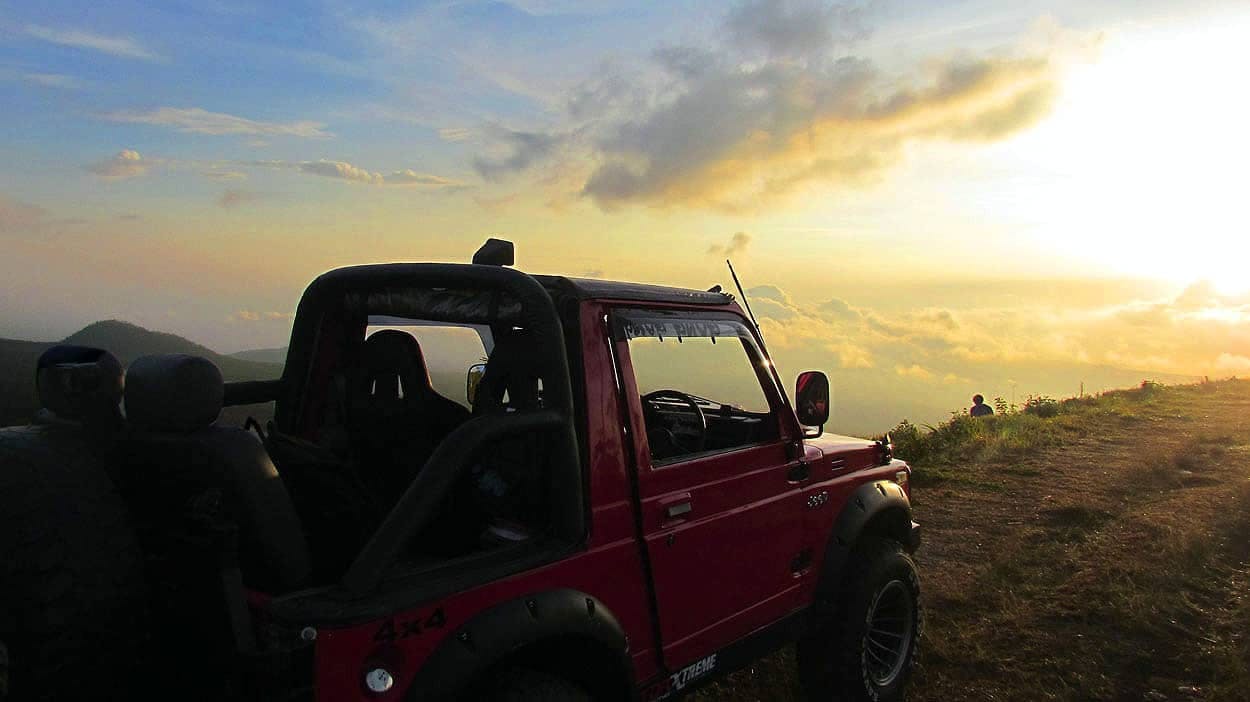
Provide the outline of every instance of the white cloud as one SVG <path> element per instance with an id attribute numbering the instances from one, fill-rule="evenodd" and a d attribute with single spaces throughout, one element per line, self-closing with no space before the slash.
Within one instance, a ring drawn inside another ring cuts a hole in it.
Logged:
<path id="1" fill-rule="evenodd" d="M 281 123 L 253 120 L 225 113 L 211 112 L 198 107 L 190 108 L 161 107 L 151 111 L 118 111 L 102 115 L 103 119 L 115 122 L 144 124 L 171 128 L 182 132 L 215 135 L 276 136 L 290 136 L 304 138 L 326 138 L 334 135 L 324 130 L 325 123 L 309 121 L 301 121 Z"/>
<path id="2" fill-rule="evenodd" d="M 295 171 L 301 173 L 379 186 L 415 186 L 444 189 L 451 189 L 463 187 L 463 183 L 440 176 L 415 171 L 411 169 L 396 170 L 387 175 L 356 166 L 348 162 L 322 159 L 317 161 L 302 161 L 298 162 L 275 160 L 246 162 L 238 165 L 270 168 Z"/>
<path id="3" fill-rule="evenodd" d="M 379 185 L 385 181 L 380 173 L 371 172 L 357 167 L 345 162 L 337 161 L 320 160 L 300 163 L 296 167 L 300 172 L 328 177 Z"/>
<path id="4" fill-rule="evenodd" d="M 137 151 L 127 149 L 106 160 L 87 165 L 85 169 L 101 178 L 108 180 L 119 180 L 145 175 L 153 163 L 149 161 L 145 161 Z"/>
<path id="5" fill-rule="evenodd" d="M 496 127 L 485 148 L 495 150 L 473 161 L 482 177 L 495 181 L 542 165 L 565 175 L 557 184 L 607 210 L 627 206 L 711 208 L 731 212 L 753 211 L 781 198 L 797 198 L 808 191 L 873 185 L 905 159 L 910 144 L 931 141 L 995 142 L 1031 126 L 1048 113 L 1055 90 L 1055 73 L 1047 54 L 998 53 L 940 58 L 888 71 L 869 58 L 848 54 L 847 45 L 866 33 L 857 4 L 793 0 L 747 0 L 728 13 L 710 45 L 663 45 L 652 52 L 649 62 L 627 68 L 611 63 L 567 93 L 561 123 L 545 129 Z"/>
<path id="6" fill-rule="evenodd" d="M 56 29 L 29 24 L 25 29 L 27 35 L 43 41 L 59 45 L 100 52 L 115 56 L 152 61 L 159 60 L 159 56 L 140 45 L 132 39 L 123 37 L 112 37 L 79 30 Z"/>
<path id="7" fill-rule="evenodd" d="M 452 187 L 460 185 L 455 181 L 435 175 L 416 172 L 410 169 L 391 172 L 385 179 L 385 184 L 392 185 L 416 185 L 438 187 Z"/>

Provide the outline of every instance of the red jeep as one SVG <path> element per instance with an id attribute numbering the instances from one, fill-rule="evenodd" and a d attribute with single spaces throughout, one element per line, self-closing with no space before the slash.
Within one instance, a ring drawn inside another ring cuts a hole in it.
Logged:
<path id="1" fill-rule="evenodd" d="M 133 361 L 127 372 L 105 350 L 55 347 L 39 362 L 38 385 L 47 413 L 33 426 L 0 430 L 0 691 L 10 700 L 82 698 L 396 700 L 658 700 L 680 695 L 795 640 L 802 685 L 812 699 L 900 700 L 915 655 L 920 626 L 919 584 L 909 552 L 919 543 L 909 504 L 909 468 L 882 442 L 824 434 L 830 386 L 820 371 L 800 374 L 792 407 L 752 319 L 725 293 L 526 274 L 511 268 L 511 244 L 492 240 L 472 264 L 386 264 L 335 269 L 312 282 L 300 303 L 281 380 L 225 384 L 210 361 L 190 356 L 150 356 Z M 433 386 L 421 340 L 437 329 L 481 344 L 461 403 Z M 273 405 L 268 427 L 227 428 L 217 419 L 223 405 Z"/>

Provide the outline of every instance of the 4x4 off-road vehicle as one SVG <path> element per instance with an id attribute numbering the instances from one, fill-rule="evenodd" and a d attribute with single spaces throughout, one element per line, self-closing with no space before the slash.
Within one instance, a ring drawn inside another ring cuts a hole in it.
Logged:
<path id="1" fill-rule="evenodd" d="M 212 362 L 192 356 L 147 356 L 123 368 L 106 350 L 55 346 L 38 363 L 41 421 L 0 433 L 0 698 L 33 699 L 600 700 L 659 700 L 683 694 L 788 642 L 797 641 L 799 676 L 811 699 L 899 700 L 915 656 L 920 619 L 907 465 L 893 458 L 888 443 L 824 434 L 830 387 L 822 372 L 802 373 L 791 405 L 754 324 L 727 293 L 526 274 L 513 269 L 511 244 L 492 240 L 467 265 L 422 263 L 358 266 L 328 272 L 312 283 L 300 301 L 281 380 L 226 384 Z M 435 390 L 427 364 L 433 329 L 479 344 L 460 403 Z M 268 426 L 223 427 L 222 406 L 272 407 Z"/>

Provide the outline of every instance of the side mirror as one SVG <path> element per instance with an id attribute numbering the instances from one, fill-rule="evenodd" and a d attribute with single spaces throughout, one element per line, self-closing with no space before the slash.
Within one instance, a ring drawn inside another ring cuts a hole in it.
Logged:
<path id="1" fill-rule="evenodd" d="M 799 375 L 796 381 L 795 404 L 796 414 L 800 424 L 806 427 L 822 427 L 828 421 L 830 409 L 830 384 L 827 376 L 822 371 L 805 371 Z"/>
<path id="2" fill-rule="evenodd" d="M 468 370 L 467 375 L 467 384 L 466 388 L 467 394 L 467 399 L 470 405 L 474 405 L 476 401 L 477 390 L 484 376 L 486 368 L 486 364 L 480 363 L 471 366 Z"/>

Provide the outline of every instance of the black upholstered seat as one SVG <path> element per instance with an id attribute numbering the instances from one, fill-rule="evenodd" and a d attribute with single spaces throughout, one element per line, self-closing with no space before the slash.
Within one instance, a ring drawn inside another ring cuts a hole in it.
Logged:
<path id="1" fill-rule="evenodd" d="M 389 504 L 404 491 L 435 449 L 450 432 L 469 418 L 469 410 L 438 393 L 432 386 L 421 346 L 411 334 L 397 330 L 382 330 L 371 335 L 364 341 L 359 368 L 349 374 L 348 403 L 348 428 L 360 474 L 379 494 L 384 504 Z"/>
<path id="2" fill-rule="evenodd" d="M 220 496 L 220 506 L 202 507 L 216 509 L 238 526 L 238 558 L 244 580 L 251 586 L 272 592 L 290 591 L 305 583 L 309 574 L 309 551 L 299 520 L 286 489 L 259 438 L 245 430 L 212 426 L 221 410 L 224 386 L 220 372 L 210 361 L 196 356 L 163 355 L 138 358 L 128 368 L 124 393 L 127 422 L 125 488 L 132 497 L 140 519 L 155 524 L 175 524 L 196 510 L 195 501 Z"/>

